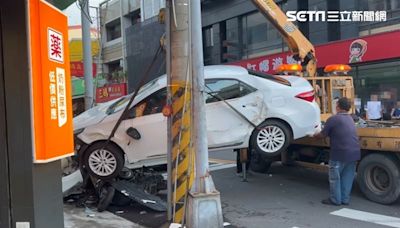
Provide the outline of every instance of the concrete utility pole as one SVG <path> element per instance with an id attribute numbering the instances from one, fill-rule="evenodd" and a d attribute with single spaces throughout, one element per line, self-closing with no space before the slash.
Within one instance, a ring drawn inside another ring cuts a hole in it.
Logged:
<path id="1" fill-rule="evenodd" d="M 85 110 L 89 109 L 93 106 L 94 96 L 93 77 L 92 50 L 91 46 L 90 21 L 89 4 L 89 0 L 79 0 L 81 8 L 82 37 L 83 55 L 84 72 L 85 90 Z"/>
<path id="2" fill-rule="evenodd" d="M 192 185 L 193 179 L 193 172 L 189 172 L 194 168 L 194 158 L 191 141 L 191 72 L 189 42 L 190 44 L 189 34 L 188 15 L 188 9 L 189 0 L 169 0 L 167 3 L 168 7 L 167 24 L 167 64 L 169 104 L 172 106 L 172 114 L 169 119 L 168 130 L 168 140 L 169 144 L 168 153 L 169 187 L 169 202 L 170 207 L 169 214 L 169 219 L 176 223 L 184 223 L 185 216 L 187 195 Z"/>
<path id="3" fill-rule="evenodd" d="M 167 5 L 168 9 L 167 26 L 167 38 L 168 82 L 172 107 L 172 113 L 169 126 L 169 138 L 170 148 L 169 152 L 170 182 L 170 192 L 172 204 L 171 215 L 175 223 L 182 223 L 191 228 L 210 227 L 223 227 L 222 212 L 219 192 L 215 188 L 208 169 L 208 148 L 206 126 L 205 105 L 203 93 L 204 89 L 204 72 L 201 24 L 201 8 L 200 1 L 180 0 L 169 0 Z M 192 187 L 193 175 L 194 173 L 194 183 Z M 194 161 L 196 166 L 194 169 Z"/>
<path id="4" fill-rule="evenodd" d="M 206 115 L 204 95 L 205 90 L 202 36 L 201 15 L 201 1 L 190 1 L 190 17 L 189 17 L 191 37 L 191 57 L 193 90 L 192 95 L 193 104 L 192 111 L 193 115 L 192 120 L 192 139 L 195 153 L 196 167 L 195 180 L 189 195 L 188 202 L 187 221 L 188 227 L 198 228 L 203 227 L 223 227 L 223 218 L 220 197 L 220 193 L 216 190 L 211 176 L 209 172 L 208 153 L 208 147 L 206 121 Z"/>

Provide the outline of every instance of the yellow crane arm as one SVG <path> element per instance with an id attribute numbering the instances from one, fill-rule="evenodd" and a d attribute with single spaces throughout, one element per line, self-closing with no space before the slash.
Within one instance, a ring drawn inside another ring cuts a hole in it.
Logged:
<path id="1" fill-rule="evenodd" d="M 306 68 L 307 76 L 316 76 L 316 65 L 315 48 L 311 43 L 291 21 L 289 21 L 285 14 L 273 0 L 251 0 L 259 10 L 274 26 L 279 32 L 282 36 L 293 54 L 296 61 L 301 61 L 302 66 Z"/>

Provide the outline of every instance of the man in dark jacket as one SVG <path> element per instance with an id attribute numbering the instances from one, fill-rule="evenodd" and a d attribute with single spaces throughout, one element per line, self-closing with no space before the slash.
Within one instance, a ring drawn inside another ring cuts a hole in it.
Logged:
<path id="1" fill-rule="evenodd" d="M 323 204 L 334 205 L 342 205 L 340 204 L 348 205 L 350 200 L 350 195 L 355 175 L 356 163 L 360 158 L 360 146 L 356 128 L 353 120 L 350 114 L 348 113 L 351 107 L 350 101 L 346 98 L 339 98 L 336 108 L 337 114 L 330 117 L 327 121 L 322 131 L 314 136 L 320 138 L 330 137 L 330 149 L 329 172 L 330 194 L 330 198 L 321 201 Z"/>

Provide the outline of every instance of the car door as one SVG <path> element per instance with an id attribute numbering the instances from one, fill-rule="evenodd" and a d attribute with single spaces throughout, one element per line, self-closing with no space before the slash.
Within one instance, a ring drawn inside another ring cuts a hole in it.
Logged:
<path id="1" fill-rule="evenodd" d="M 206 104 L 208 140 L 209 148 L 230 147 L 241 145 L 254 128 L 254 124 L 259 117 L 260 117 L 263 106 L 263 96 L 261 92 L 241 81 L 234 79 L 206 79 Z"/>
<path id="2" fill-rule="evenodd" d="M 162 156 L 166 156 L 167 150 L 167 118 L 162 113 L 162 109 L 165 104 L 167 91 L 165 87 L 148 96 L 129 110 L 128 117 L 123 123 L 124 129 L 128 130 L 129 128 L 134 129 L 139 133 L 140 137 L 139 139 L 131 137 L 129 142 L 125 150 L 130 163 L 136 162 L 147 159 L 158 158 Z"/>

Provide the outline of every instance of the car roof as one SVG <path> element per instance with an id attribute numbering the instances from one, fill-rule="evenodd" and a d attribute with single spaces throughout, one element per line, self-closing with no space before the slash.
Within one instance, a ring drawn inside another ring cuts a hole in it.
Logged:
<path id="1" fill-rule="evenodd" d="M 239 66 L 225 65 L 212 65 L 210 66 L 204 66 L 204 78 L 208 79 L 213 78 L 232 78 L 243 77 L 244 75 L 248 75 L 248 70 L 243 67 Z M 158 82 L 162 85 L 166 84 L 166 73 L 158 78 Z"/>
<path id="2" fill-rule="evenodd" d="M 204 69 L 204 76 L 205 78 L 224 77 L 233 77 L 247 75 L 248 73 L 247 69 L 244 68 L 239 66 L 223 65 L 213 65 L 211 66 L 205 66 Z"/>

